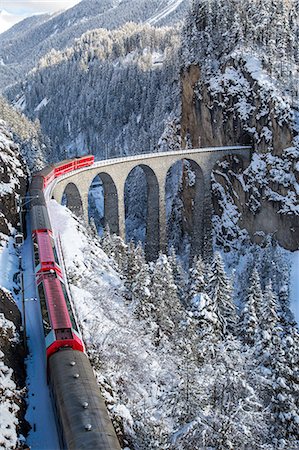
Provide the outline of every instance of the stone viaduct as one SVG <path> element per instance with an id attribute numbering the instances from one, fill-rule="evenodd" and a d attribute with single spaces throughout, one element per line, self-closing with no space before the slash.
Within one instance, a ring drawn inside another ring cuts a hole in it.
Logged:
<path id="1" fill-rule="evenodd" d="M 203 253 L 204 243 L 209 243 L 210 239 L 212 209 L 211 190 L 211 173 L 216 162 L 229 155 L 238 155 L 246 166 L 250 162 L 251 146 L 233 146 L 227 147 L 201 148 L 197 149 L 138 155 L 107 160 L 97 162 L 91 166 L 65 175 L 57 179 L 51 186 L 48 196 L 61 204 L 64 192 L 67 197 L 67 206 L 78 215 L 82 215 L 88 224 L 88 195 L 92 182 L 97 175 L 101 178 L 104 189 L 104 197 L 105 223 L 108 223 L 111 231 L 125 238 L 125 206 L 124 201 L 125 183 L 128 176 L 133 169 L 138 166 L 142 168 L 145 174 L 147 182 L 147 220 L 145 249 L 149 258 L 155 257 L 160 249 L 165 252 L 167 246 L 166 199 L 165 189 L 166 177 L 169 170 L 178 160 L 188 160 L 196 174 L 196 181 L 193 211 L 193 233 L 192 238 L 193 254 Z"/>

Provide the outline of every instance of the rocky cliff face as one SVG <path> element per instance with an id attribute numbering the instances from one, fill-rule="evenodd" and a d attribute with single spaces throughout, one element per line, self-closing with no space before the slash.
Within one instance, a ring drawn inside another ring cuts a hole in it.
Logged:
<path id="1" fill-rule="evenodd" d="M 292 2 L 288 3 L 280 13 L 285 25 L 284 34 L 277 38 L 276 48 L 272 37 L 265 34 L 267 23 L 279 28 L 276 13 L 265 5 L 257 16 L 257 1 L 246 7 L 246 1 L 232 8 L 234 2 L 230 1 L 225 5 L 216 0 L 211 2 L 195 2 L 185 26 L 182 53 L 181 89 L 182 95 L 182 141 L 193 147 L 204 146 L 218 146 L 236 144 L 251 144 L 253 149 L 252 161 L 249 167 L 242 167 L 242 163 L 224 161 L 215 169 L 213 180 L 216 238 L 218 242 L 229 242 L 243 235 L 242 229 L 246 229 L 253 241 L 261 242 L 266 234 L 272 234 L 282 246 L 290 250 L 299 249 L 299 210 L 298 203 L 299 187 L 298 183 L 299 175 L 299 113 L 298 88 L 295 77 L 298 72 L 298 54 L 290 43 L 298 31 L 298 19 Z M 236 21 L 242 15 L 242 22 Z M 255 13 L 255 23 L 251 18 Z"/>
<path id="2" fill-rule="evenodd" d="M 15 205 L 16 198 L 25 196 L 26 192 L 27 176 L 27 170 L 24 162 L 21 157 L 19 150 L 19 146 L 13 141 L 13 136 L 8 130 L 7 124 L 4 121 L 0 121 L 0 165 L 1 169 L 0 174 L 0 195 L 1 199 L 0 214 L 0 238 L 6 240 L 8 236 L 13 233 L 13 228 L 16 228 L 18 220 L 18 216 Z"/>
<path id="3" fill-rule="evenodd" d="M 26 389 L 26 375 L 24 361 L 25 353 L 21 338 L 21 329 L 20 331 L 21 320 L 20 313 L 11 294 L 7 290 L 0 287 L 0 374 L 1 378 L 0 395 L 1 418 L 0 433 L 0 447 L 8 449 L 21 449 L 26 447 L 23 443 L 23 438 L 27 433 L 29 429 L 29 424 L 25 421 L 26 401 L 25 403 Z"/>

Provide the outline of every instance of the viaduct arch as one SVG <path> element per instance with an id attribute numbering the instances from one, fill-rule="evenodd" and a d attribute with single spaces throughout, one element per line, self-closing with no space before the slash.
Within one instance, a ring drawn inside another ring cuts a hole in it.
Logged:
<path id="1" fill-rule="evenodd" d="M 149 154 L 145 154 L 100 161 L 89 167 L 81 169 L 61 177 L 54 181 L 47 194 L 61 204 L 63 195 L 69 184 L 75 185 L 82 204 L 82 215 L 88 224 L 88 195 L 91 184 L 95 177 L 99 174 L 104 186 L 105 222 L 109 224 L 111 231 L 116 232 L 125 240 L 125 208 L 124 203 L 125 183 L 130 172 L 137 166 L 141 166 L 147 177 L 148 201 L 146 244 L 146 252 L 149 257 L 154 258 L 160 249 L 165 252 L 167 246 L 166 223 L 166 204 L 165 191 L 166 177 L 169 170 L 176 162 L 185 159 L 191 162 L 199 176 L 201 189 L 197 189 L 195 203 L 197 207 L 197 212 L 194 223 L 193 238 L 195 246 L 194 253 L 210 252 L 211 240 L 207 237 L 211 236 L 212 201 L 211 196 L 211 173 L 217 161 L 228 155 L 235 155 L 241 158 L 245 166 L 250 163 L 251 147 L 247 146 L 234 146 L 230 147 L 214 147 Z M 74 187 L 71 192 L 75 192 Z M 81 203 L 77 199 L 77 204 Z M 151 216 L 155 220 L 150 220 Z"/>

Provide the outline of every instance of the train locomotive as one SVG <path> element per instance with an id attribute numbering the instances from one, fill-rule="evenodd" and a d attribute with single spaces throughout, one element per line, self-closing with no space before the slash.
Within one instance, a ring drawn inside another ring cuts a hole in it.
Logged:
<path id="1" fill-rule="evenodd" d="M 34 175 L 29 189 L 30 203 L 30 214 L 36 283 L 39 297 L 45 342 L 47 363 L 47 375 L 59 431 L 61 448 L 71 450 L 120 450 L 120 446 L 103 399 L 98 388 L 94 374 L 88 358 L 84 352 L 84 346 L 82 338 L 67 292 L 58 259 L 50 221 L 43 191 L 54 179 L 64 174 L 93 164 L 94 156 L 86 156 L 49 166 Z"/>

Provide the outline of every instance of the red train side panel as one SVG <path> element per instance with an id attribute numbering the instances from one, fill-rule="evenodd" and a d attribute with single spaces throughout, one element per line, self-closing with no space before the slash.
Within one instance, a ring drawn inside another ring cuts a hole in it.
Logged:
<path id="1" fill-rule="evenodd" d="M 56 166 L 54 170 L 55 174 L 55 178 L 71 171 L 84 167 L 86 167 L 93 164 L 94 162 L 94 156 L 92 155 L 75 159 L 59 165 L 60 166 Z"/>
<path id="2" fill-rule="evenodd" d="M 92 165 L 94 162 L 94 158 L 93 154 L 88 156 L 85 156 L 73 159 L 74 160 L 67 160 L 61 163 L 54 165 L 49 166 L 36 174 L 33 178 L 38 177 L 43 177 L 43 189 L 56 178 L 71 171 Z"/>

